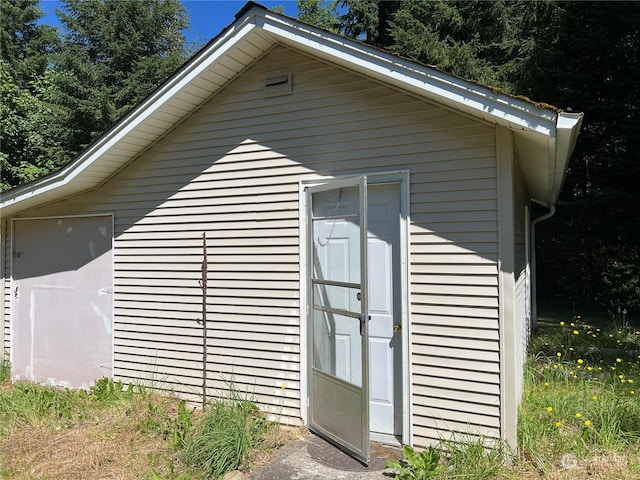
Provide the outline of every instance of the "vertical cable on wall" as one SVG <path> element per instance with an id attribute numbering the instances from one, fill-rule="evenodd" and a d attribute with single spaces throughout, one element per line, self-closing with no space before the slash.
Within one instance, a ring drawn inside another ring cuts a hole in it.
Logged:
<path id="1" fill-rule="evenodd" d="M 203 365 L 202 378 L 202 408 L 204 409 L 206 405 L 207 364 L 207 274 L 208 270 L 207 251 L 206 232 L 203 232 L 202 236 L 203 240 L 203 249 L 202 276 L 200 282 L 202 293 L 202 321 L 203 329 L 202 327 L 203 342 L 202 349 L 203 347 L 202 355 L 203 359 L 202 361 Z"/>

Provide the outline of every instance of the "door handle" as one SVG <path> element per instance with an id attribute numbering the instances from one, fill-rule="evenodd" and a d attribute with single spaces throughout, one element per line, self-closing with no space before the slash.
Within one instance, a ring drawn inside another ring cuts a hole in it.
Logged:
<path id="1" fill-rule="evenodd" d="M 15 283 L 14 292 L 14 296 L 16 299 L 19 298 L 19 283 L 17 282 Z"/>
<path id="2" fill-rule="evenodd" d="M 359 316 L 360 326 L 360 334 L 361 336 L 364 335 L 365 327 L 366 329 L 366 324 L 367 320 L 370 320 L 370 316 L 362 314 Z"/>
<path id="3" fill-rule="evenodd" d="M 398 333 L 401 332 L 402 327 L 401 324 L 395 324 L 393 327 L 393 331 L 394 333 Z"/>

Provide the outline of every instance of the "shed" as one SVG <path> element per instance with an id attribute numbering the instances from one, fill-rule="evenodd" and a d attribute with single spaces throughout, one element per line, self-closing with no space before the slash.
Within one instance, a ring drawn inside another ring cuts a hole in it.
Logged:
<path id="1" fill-rule="evenodd" d="M 550 207 L 556 202 L 583 117 L 495 91 L 248 3 L 227 27 L 140 104 L 60 171 L 2 194 L 1 202 L 2 296 L 0 346 L 12 363 L 12 377 L 80 388 L 105 375 L 126 382 L 144 382 L 192 400 L 222 394 L 231 386 L 252 396 L 270 417 L 285 424 L 306 425 L 367 461 L 370 440 L 426 446 L 457 433 L 516 445 L 517 415 L 531 315 L 531 201 Z"/>

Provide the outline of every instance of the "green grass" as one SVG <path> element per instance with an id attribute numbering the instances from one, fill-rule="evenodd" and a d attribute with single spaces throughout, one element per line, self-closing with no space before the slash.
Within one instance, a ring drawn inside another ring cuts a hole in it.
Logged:
<path id="1" fill-rule="evenodd" d="M 231 384 L 229 398 L 216 400 L 209 404 L 199 422 L 194 426 L 193 433 L 187 437 L 183 451 L 183 457 L 186 464 L 195 470 L 203 473 L 205 478 L 218 478 L 226 472 L 246 467 L 250 464 L 252 455 L 261 442 L 270 427 L 254 403 L 235 390 Z"/>
<path id="2" fill-rule="evenodd" d="M 7 382 L 10 380 L 11 372 L 11 366 L 9 361 L 7 358 L 3 358 L 1 359 L 0 360 L 0 384 Z"/>
<path id="3" fill-rule="evenodd" d="M 229 397 L 210 402 L 204 412 L 195 413 L 183 401 L 154 395 L 150 389 L 130 385 L 104 378 L 97 381 L 89 391 L 64 389 L 25 382 L 10 383 L 5 380 L 0 391 L 0 477 L 9 479 L 28 478 L 45 478 L 30 472 L 38 470 L 46 473 L 46 478 L 92 478 L 109 464 L 111 478 L 148 478 L 168 480 L 204 478 L 218 478 L 228 471 L 249 467 L 254 453 L 261 445 L 265 434 L 271 433 L 271 426 L 248 396 L 231 387 Z M 43 452 L 38 458 L 30 458 L 35 452 Z M 46 452 L 54 446 L 55 452 Z"/>
<path id="4" fill-rule="evenodd" d="M 56 428 L 63 428 L 84 419 L 87 409 L 87 394 L 81 390 L 77 392 L 64 389 L 57 389 L 29 383 L 16 383 L 12 388 L 5 391 L 0 391 L 0 439 L 11 432 L 16 426 L 33 424 L 47 419 Z"/>
<path id="5" fill-rule="evenodd" d="M 572 455 L 580 461 L 599 455 L 633 455 L 640 450 L 640 330 L 627 323 L 615 322 L 608 328 L 594 325 L 586 319 L 576 316 L 565 321 L 561 320 L 541 325 L 530 346 L 530 358 L 526 368 L 524 394 L 519 416 L 519 441 L 521 462 L 531 462 L 544 471 L 562 463 L 563 456 Z M 631 463 L 638 458 L 630 458 Z"/>
<path id="6" fill-rule="evenodd" d="M 601 316 L 595 321 L 577 316 L 546 317 L 531 340 L 528 363 L 525 368 L 524 391 L 519 413 L 518 436 L 519 449 L 515 458 L 500 445 L 488 449 L 484 438 L 458 436 L 451 441 L 441 441 L 437 447 L 441 453 L 438 465 L 412 465 L 406 462 L 397 465 L 398 478 L 524 479 L 555 478 L 575 480 L 589 478 L 628 480 L 640 478 L 640 329 L 621 317 L 610 318 L 608 324 Z"/>

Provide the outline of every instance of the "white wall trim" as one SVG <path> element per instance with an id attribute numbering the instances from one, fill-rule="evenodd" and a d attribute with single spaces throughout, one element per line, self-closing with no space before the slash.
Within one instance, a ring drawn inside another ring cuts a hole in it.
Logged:
<path id="1" fill-rule="evenodd" d="M 514 273 L 515 262 L 514 245 L 514 194 L 513 171 L 513 139 L 511 131 L 502 127 L 496 127 L 497 192 L 498 200 L 498 272 L 499 294 L 500 376 L 500 426 L 501 438 L 513 451 L 517 451 L 517 412 L 519 399 L 517 398 L 518 372 L 516 354 L 517 337 L 515 302 L 516 295 Z"/>
<path id="2" fill-rule="evenodd" d="M 300 409 L 301 419 L 304 425 L 308 425 L 308 412 L 309 408 L 308 385 L 308 377 L 309 367 L 307 351 L 308 347 L 308 332 L 307 325 L 309 316 L 308 307 L 308 293 L 307 274 L 308 268 L 307 259 L 308 253 L 307 216 L 306 185 L 304 181 L 299 181 L 299 249 L 300 253 L 299 258 L 299 293 L 300 299 L 299 303 L 300 319 L 299 329 L 300 333 Z"/>

